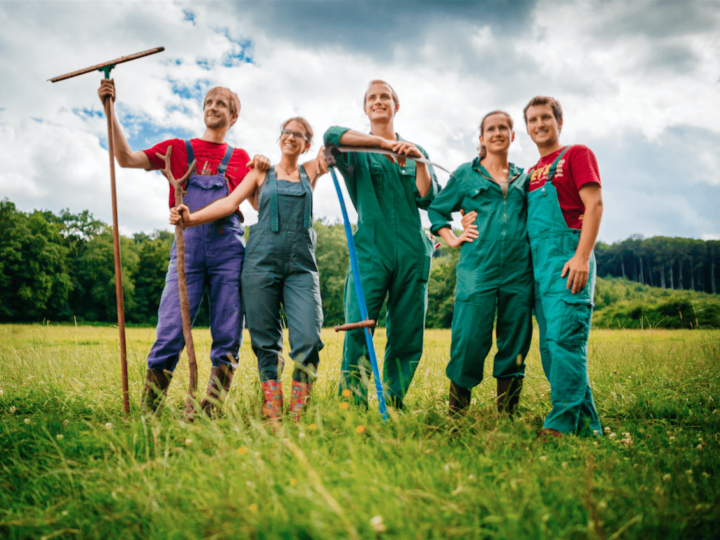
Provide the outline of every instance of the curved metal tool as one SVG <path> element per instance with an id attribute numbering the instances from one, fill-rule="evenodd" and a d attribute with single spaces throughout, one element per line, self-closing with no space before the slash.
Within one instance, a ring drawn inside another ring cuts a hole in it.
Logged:
<path id="1" fill-rule="evenodd" d="M 380 412 L 385 423 L 388 417 L 387 408 L 386 404 L 372 337 L 371 326 L 374 327 L 374 321 L 369 319 L 365 300 L 362 287 L 352 231 L 341 189 L 333 166 L 336 162 L 332 157 L 332 164 L 328 161 L 329 170 L 331 173 L 341 207 L 346 235 L 347 239 L 352 270 L 361 317 L 363 320 L 359 323 L 349 323 L 349 325 L 358 328 L 364 328 L 364 333 L 369 356 L 373 372 L 375 385 L 378 398 Z"/>
<path id="2" fill-rule="evenodd" d="M 414 161 L 431 165 L 444 171 L 450 174 L 452 173 L 437 163 L 432 162 L 428 159 L 402 155 L 398 153 L 383 149 L 372 147 L 342 146 L 328 146 L 325 151 L 326 162 L 327 160 L 328 154 L 333 148 L 344 153 L 375 153 L 385 155 L 394 158 L 393 161 L 397 161 L 399 159 L 409 159 Z"/>

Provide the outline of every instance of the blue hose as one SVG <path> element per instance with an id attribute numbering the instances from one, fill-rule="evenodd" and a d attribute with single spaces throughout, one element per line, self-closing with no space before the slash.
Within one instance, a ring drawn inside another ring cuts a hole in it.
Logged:
<path id="1" fill-rule="evenodd" d="M 369 320 L 367 309 L 362 287 L 352 231 L 340 185 L 337 178 L 334 167 L 330 167 L 330 169 L 341 207 L 349 250 L 351 265 L 356 289 L 356 293 L 360 309 L 361 319 L 364 321 Z M 386 404 L 372 337 L 372 332 L 370 328 L 364 328 L 365 338 L 374 376 L 374 380 L 378 398 L 380 412 L 385 423 L 388 417 Z"/>

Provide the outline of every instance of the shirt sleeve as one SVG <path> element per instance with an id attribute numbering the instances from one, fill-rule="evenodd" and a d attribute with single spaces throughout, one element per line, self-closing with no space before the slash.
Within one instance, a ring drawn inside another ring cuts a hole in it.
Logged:
<path id="1" fill-rule="evenodd" d="M 463 198 L 463 194 L 458 181 L 454 173 L 450 178 L 446 186 L 442 188 L 427 209 L 429 219 L 431 223 L 431 233 L 436 234 L 441 228 L 451 228 L 452 213 L 460 210 Z"/>
<path id="2" fill-rule="evenodd" d="M 142 151 L 147 155 L 150 162 L 151 170 L 158 170 L 164 168 L 164 161 L 156 156 L 156 154 L 166 154 L 168 147 L 172 147 L 171 158 L 171 168 L 175 174 L 176 169 L 181 168 L 181 164 L 187 163 L 187 152 L 184 141 L 180 139 L 170 139 L 157 144 L 150 148 Z"/>
<path id="3" fill-rule="evenodd" d="M 335 158 L 337 167 L 344 179 L 349 193 L 354 202 L 356 199 L 357 188 L 356 165 L 356 153 L 344 153 L 333 149 L 332 153 Z M 340 146 L 340 137 L 350 129 L 337 126 L 332 126 L 324 133 L 324 143 L 326 147 L 333 146 Z"/>
<path id="4" fill-rule="evenodd" d="M 433 167 L 432 165 L 428 165 L 431 179 L 431 183 L 429 191 L 423 198 L 420 194 L 416 184 L 414 188 L 415 200 L 418 208 L 424 209 L 428 209 L 431 204 L 440 191 L 440 187 Z M 422 148 L 418 146 L 418 148 L 425 157 L 427 159 L 429 159 L 427 152 Z M 417 173 L 417 166 L 416 168 L 416 175 Z"/>
<path id="5" fill-rule="evenodd" d="M 597 159 L 594 153 L 587 147 L 583 145 L 577 145 L 572 147 L 572 152 L 570 158 L 570 168 L 572 172 L 573 180 L 578 191 L 585 185 L 593 183 L 601 185 L 601 181 Z"/>

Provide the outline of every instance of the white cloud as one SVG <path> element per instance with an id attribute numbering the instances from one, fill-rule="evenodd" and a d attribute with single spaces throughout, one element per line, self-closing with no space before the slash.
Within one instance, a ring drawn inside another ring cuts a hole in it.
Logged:
<path id="1" fill-rule="evenodd" d="M 369 127 L 360 105 L 366 82 L 375 77 L 389 80 L 401 96 L 401 110 L 396 121 L 397 132 L 425 147 L 432 159 L 452 169 L 475 156 L 478 122 L 489 109 L 503 108 L 515 117 L 517 136 L 509 157 L 520 166 L 529 167 L 538 156 L 524 129 L 521 109 L 533 94 L 551 94 L 561 99 L 566 114 L 564 141 L 602 140 L 611 146 L 629 131 L 642 132 L 651 144 L 658 144 L 669 128 L 680 125 L 720 133 L 720 57 L 712 39 L 719 27 L 717 9 L 708 8 L 698 23 L 674 24 L 675 10 L 662 3 L 642 20 L 634 3 L 541 2 L 521 30 L 510 33 L 490 19 L 453 18 L 453 7 L 424 35 L 393 34 L 391 50 L 362 43 L 350 47 L 355 30 L 351 14 L 343 21 L 344 27 L 322 40 L 314 28 L 285 31 L 262 19 L 263 4 L 229 4 L 165 2 L 98 2 L 6 3 L 0 5 L 0 72 L 9 84 L 0 85 L 0 146 L 10 158 L 0 174 L 0 195 L 16 202 L 20 208 L 88 210 L 110 222 L 107 155 L 101 145 L 105 138 L 105 118 L 76 114 L 72 111 L 101 110 L 96 90 L 101 74 L 90 74 L 56 84 L 44 82 L 48 77 L 156 46 L 166 46 L 165 53 L 119 66 L 114 72 L 119 94 L 117 108 L 128 136 L 137 138 L 142 129 L 152 125 L 159 139 L 176 132 L 202 134 L 201 103 L 172 91 L 174 87 L 194 88 L 197 83 L 228 86 L 240 95 L 243 112 L 228 137 L 231 144 L 278 159 L 277 135 L 282 121 L 297 114 L 308 118 L 315 131 L 314 154 L 321 145 L 323 132 L 332 124 L 365 130 Z M 121 227 L 125 233 L 167 227 L 167 187 L 159 174 L 117 169 Z M 633 231 L 653 235 L 659 212 L 678 213 L 678 207 L 649 196 L 648 192 L 637 191 L 607 197 L 604 231 L 621 231 L 631 214 Z M 681 209 L 684 230 L 695 236 L 720 234 L 718 221 L 696 209 Z M 330 176 L 319 181 L 314 214 L 336 219 L 341 215 Z M 689 177 L 682 182 L 720 183 L 718 154 L 704 146 L 696 158 L 705 171 L 700 180 Z M 221 60 L 239 51 L 238 41 L 252 39 L 252 62 L 225 67 Z M 610 196 L 612 185 L 621 178 L 611 163 L 600 163 Z M 308 5 L 305 15 L 323 20 L 322 6 Z M 654 175 L 666 174 L 660 166 L 645 164 Z M 255 221 L 254 212 L 243 206 L 250 223 Z M 188 8 L 194 13 L 194 22 L 185 19 Z M 633 153 L 616 143 L 617 152 Z M 247 16 L 237 15 L 246 6 Z"/>

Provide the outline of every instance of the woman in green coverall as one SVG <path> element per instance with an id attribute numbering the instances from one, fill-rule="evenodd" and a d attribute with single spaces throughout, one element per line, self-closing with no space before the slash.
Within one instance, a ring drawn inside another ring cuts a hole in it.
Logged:
<path id="1" fill-rule="evenodd" d="M 284 122 L 279 140 L 282 153 L 281 161 L 266 173 L 252 170 L 231 194 L 194 213 L 189 213 L 187 207 L 180 206 L 185 226 L 194 226 L 210 222 L 233 213 L 241 202 L 247 199 L 259 210 L 258 223 L 252 226 L 241 277 L 244 306 L 253 349 L 256 353 L 265 402 L 261 413 L 273 423 L 279 422 L 283 409 L 283 399 L 280 378 L 282 371 L 282 323 L 279 305 L 284 307 L 288 325 L 291 349 L 290 356 L 295 361 L 290 409 L 293 421 L 298 421 L 307 401 L 316 376 L 320 350 L 324 346 L 320 336 L 323 320 L 317 264 L 315 258 L 316 234 L 312 227 L 312 195 L 318 178 L 328 171 L 321 148 L 316 158 L 299 166 L 297 159 L 309 149 L 314 134 L 306 119 L 296 117 Z M 177 223 L 180 218 L 177 211 L 171 210 L 171 223 Z"/>
<path id="2" fill-rule="evenodd" d="M 484 361 L 491 348 L 493 323 L 497 311 L 497 353 L 494 359 L 493 375 L 497 380 L 498 411 L 513 414 L 517 407 L 525 370 L 525 360 L 532 339 L 532 314 L 533 278 L 529 244 L 527 238 L 527 178 L 523 171 L 508 161 L 508 151 L 514 136 L 512 119 L 506 112 L 494 111 L 485 116 L 480 125 L 480 155 L 471 162 L 460 165 L 428 210 L 433 232 L 443 237 L 450 247 L 462 247 L 458 265 L 452 328 L 451 358 L 446 373 L 450 380 L 450 414 L 455 415 L 469 406 L 472 388 L 482 382 Z M 456 237 L 450 226 L 451 214 L 461 210 L 478 216 L 460 237 Z"/>
<path id="3" fill-rule="evenodd" d="M 404 398 L 422 355 L 424 325 L 427 306 L 427 290 L 433 246 L 421 225 L 419 207 L 426 210 L 440 189 L 431 166 L 407 159 L 398 164 L 379 154 L 357 153 L 342 153 L 334 151 L 338 167 L 345 180 L 349 195 L 358 213 L 358 227 L 354 236 L 360 274 L 369 318 L 376 320 L 387 295 L 387 339 L 383 376 L 388 402 L 396 408 L 402 408 Z M 372 81 L 365 95 L 363 108 L 371 123 L 371 135 L 333 126 L 325 134 L 325 146 L 379 147 L 410 156 L 427 157 L 423 149 L 402 139 L 394 130 L 394 117 L 399 108 L 399 99 L 394 90 L 384 81 Z M 364 329 L 347 331 L 344 345 L 340 389 L 353 391 L 356 404 L 367 405 L 368 375 L 372 373 L 368 363 Z M 348 270 L 345 286 L 344 308 L 346 322 L 361 321 L 352 272 Z"/>

